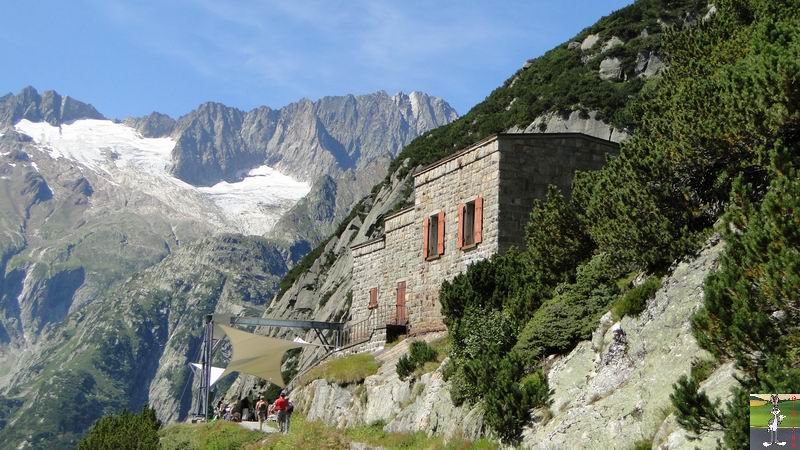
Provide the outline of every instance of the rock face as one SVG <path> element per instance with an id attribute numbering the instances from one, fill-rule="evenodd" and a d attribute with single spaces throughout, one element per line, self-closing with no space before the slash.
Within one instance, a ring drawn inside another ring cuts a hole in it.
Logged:
<path id="1" fill-rule="evenodd" d="M 124 123 L 138 130 L 144 137 L 151 138 L 156 138 L 168 136 L 172 133 L 177 122 L 172 118 L 165 114 L 154 112 L 149 115 L 137 118 L 128 118 L 124 120 Z"/>
<path id="2" fill-rule="evenodd" d="M 63 97 L 54 91 L 45 91 L 41 95 L 31 86 L 24 88 L 18 95 L 8 94 L 0 98 L 0 127 L 12 125 L 22 119 L 27 119 L 34 122 L 44 121 L 56 126 L 69 121 L 80 119 L 100 119 L 104 118 L 93 106 L 76 100 L 67 96 Z"/>
<path id="3" fill-rule="evenodd" d="M 601 120 L 597 119 L 597 111 L 592 111 L 587 113 L 583 113 L 578 111 L 572 111 L 566 117 L 559 113 L 551 113 L 541 116 L 536 119 L 527 127 L 523 129 L 517 128 L 513 128 L 508 132 L 523 132 L 530 133 L 541 132 L 548 133 L 577 132 L 608 140 L 615 142 L 620 142 L 624 140 L 629 136 L 627 131 L 622 129 L 616 128 Z"/>
<path id="4" fill-rule="evenodd" d="M 618 80 L 622 78 L 622 73 L 621 62 L 619 58 L 613 57 L 609 57 L 611 58 L 606 58 L 601 61 L 599 71 L 599 77 L 604 80 Z"/>
<path id="5" fill-rule="evenodd" d="M 222 180 L 234 180 L 241 171 L 259 164 L 266 164 L 303 181 L 313 181 L 324 175 L 335 176 L 344 171 L 354 169 L 359 170 L 378 160 L 388 161 L 410 140 L 423 132 L 454 120 L 457 116 L 454 110 L 441 99 L 416 92 L 391 96 L 381 92 L 362 96 L 326 97 L 316 102 L 304 100 L 277 110 L 264 107 L 245 112 L 216 103 L 207 103 L 177 121 L 173 134 L 177 142 L 173 155 L 173 174 L 194 185 L 210 185 Z"/>
<path id="6" fill-rule="evenodd" d="M 417 380 L 400 380 L 396 373 L 395 365 L 400 356 L 408 351 L 409 341 L 404 341 L 387 351 L 380 351 L 375 358 L 383 364 L 378 373 L 365 379 L 362 386 L 341 386 L 322 380 L 315 380 L 308 385 L 294 390 L 291 394 L 293 401 L 310 420 L 319 420 L 339 428 L 373 423 L 379 421 L 385 422 L 384 431 L 391 432 L 439 434 L 448 437 L 458 435 L 474 441 L 484 434 L 483 417 L 480 408 L 463 406 L 457 407 L 451 402 L 449 384 L 443 380 L 442 369 L 446 361 L 435 371 L 423 375 Z M 432 340 L 441 337 L 441 333 L 426 335 L 425 340 Z"/>
<path id="7" fill-rule="evenodd" d="M 630 448 L 634 442 L 645 439 L 653 441 L 654 448 L 693 448 L 698 442 L 689 442 L 670 414 L 672 385 L 681 375 L 688 374 L 693 360 L 709 356 L 698 346 L 691 333 L 690 317 L 702 304 L 704 278 L 715 268 L 724 244 L 714 237 L 696 258 L 679 263 L 640 316 L 635 318 L 626 317 L 609 328 L 610 314 L 604 317 L 593 341 L 580 343 L 571 353 L 557 360 L 547 376 L 554 393 L 551 407 L 552 417 L 548 421 L 531 425 L 524 433 L 524 447 L 540 449 L 573 448 Z M 715 398 L 725 398 L 734 383 L 730 366 L 722 366 L 702 386 Z M 702 448 L 714 448 L 713 442 L 722 436 L 714 433 L 702 437 Z"/>

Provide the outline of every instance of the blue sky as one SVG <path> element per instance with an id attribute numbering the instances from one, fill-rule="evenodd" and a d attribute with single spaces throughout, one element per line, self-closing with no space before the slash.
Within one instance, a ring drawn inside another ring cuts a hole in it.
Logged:
<path id="1" fill-rule="evenodd" d="M 244 109 L 265 105 L 277 108 L 304 97 L 314 99 L 327 95 L 360 94 L 383 90 L 390 92 L 419 90 L 445 98 L 462 115 L 528 60 L 563 42 L 602 16 L 633 2 L 629 0 L 432 1 L 393 1 L 139 0 L 44 0 L 7 2 L 4 6 L 0 40 L 4 63 L 0 71 L 0 93 L 15 92 L 30 84 L 40 90 L 53 89 L 92 104 L 107 116 L 119 118 L 158 111 L 178 117 L 205 101 L 217 101 Z"/>

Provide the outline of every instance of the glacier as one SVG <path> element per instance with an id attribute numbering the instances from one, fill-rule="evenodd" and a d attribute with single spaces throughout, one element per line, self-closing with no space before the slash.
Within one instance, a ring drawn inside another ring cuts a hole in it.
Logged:
<path id="1" fill-rule="evenodd" d="M 311 184 L 296 180 L 264 164 L 244 173 L 236 182 L 222 182 L 209 187 L 196 187 L 175 177 L 170 172 L 171 154 L 176 142 L 171 138 L 145 138 L 134 128 L 109 120 L 84 119 L 57 126 L 44 122 L 34 122 L 24 119 L 15 124 L 15 130 L 32 138 L 37 147 L 50 158 L 67 161 L 77 166 L 82 172 L 89 171 L 112 184 L 141 191 L 171 206 L 180 212 L 212 224 L 222 231 L 232 231 L 253 235 L 264 235 L 272 228 L 279 218 L 310 191 Z"/>

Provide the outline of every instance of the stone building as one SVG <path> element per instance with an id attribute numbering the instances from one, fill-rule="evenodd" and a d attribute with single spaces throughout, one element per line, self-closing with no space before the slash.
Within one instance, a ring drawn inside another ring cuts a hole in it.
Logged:
<path id="1" fill-rule="evenodd" d="M 471 264 L 514 246 L 523 247 L 525 230 L 534 199 L 543 198 L 549 185 L 555 185 L 568 196 L 575 171 L 597 170 L 604 165 L 608 154 L 616 152 L 616 143 L 577 133 L 523 133 L 494 135 L 413 173 L 415 194 L 414 205 L 386 217 L 383 236 L 352 247 L 353 259 L 353 295 L 350 327 L 360 326 L 362 339 L 385 340 L 385 324 L 405 326 L 412 335 L 444 329 L 438 298 L 440 284 L 463 272 Z"/>

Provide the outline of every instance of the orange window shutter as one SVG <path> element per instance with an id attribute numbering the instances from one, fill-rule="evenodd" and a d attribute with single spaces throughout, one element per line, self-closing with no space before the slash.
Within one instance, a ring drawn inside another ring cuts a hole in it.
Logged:
<path id="1" fill-rule="evenodd" d="M 474 226 L 474 242 L 477 244 L 482 241 L 483 203 L 483 199 L 480 194 L 475 201 Z"/>
<path id="2" fill-rule="evenodd" d="M 369 303 L 368 308 L 371 309 L 377 307 L 377 288 L 371 288 L 369 292 Z"/>
<path id="3" fill-rule="evenodd" d="M 423 221 L 423 228 L 422 232 L 423 236 L 423 259 L 428 258 L 428 250 L 429 218 L 425 217 Z"/>
<path id="4" fill-rule="evenodd" d="M 464 214 L 465 205 L 463 203 L 458 205 L 458 212 L 457 233 L 456 248 L 460 250 L 463 246 L 463 242 Z"/>
<path id="5" fill-rule="evenodd" d="M 444 252 L 444 241 L 445 233 L 444 235 L 445 227 L 445 214 L 443 211 L 438 214 L 438 234 L 437 251 L 438 255 L 442 255 Z"/>

